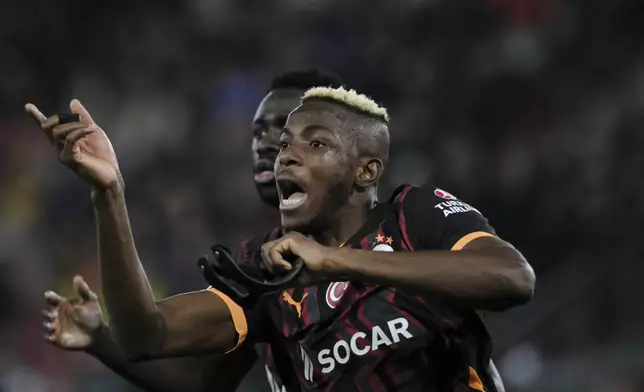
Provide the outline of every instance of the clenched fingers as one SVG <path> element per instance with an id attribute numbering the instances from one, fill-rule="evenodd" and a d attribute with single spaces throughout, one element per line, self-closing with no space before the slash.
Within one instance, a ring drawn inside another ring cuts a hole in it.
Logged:
<path id="1" fill-rule="evenodd" d="M 68 134 L 65 139 L 61 157 L 64 160 L 70 159 L 73 155 L 73 150 L 76 143 L 77 142 L 84 137 L 89 135 L 94 132 L 94 129 L 82 128 L 80 129 L 76 129 Z"/>
<path id="2" fill-rule="evenodd" d="M 292 265 L 286 261 L 283 255 L 291 252 L 290 239 L 280 239 L 267 243 L 262 246 L 262 255 L 264 264 L 270 273 L 275 275 L 284 270 L 289 271 L 292 269 Z"/>

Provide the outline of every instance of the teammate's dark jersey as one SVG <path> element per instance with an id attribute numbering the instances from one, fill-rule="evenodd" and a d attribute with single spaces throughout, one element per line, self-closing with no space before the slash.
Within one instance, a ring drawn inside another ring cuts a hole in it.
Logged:
<path id="1" fill-rule="evenodd" d="M 245 309 L 248 325 L 248 339 L 268 345 L 269 351 L 281 350 L 288 358 L 290 374 L 285 374 L 283 367 L 278 370 L 272 362 L 268 369 L 273 380 L 295 379 L 296 384 L 285 382 L 288 392 L 294 384 L 299 390 L 322 391 L 495 391 L 487 372 L 491 350 L 491 340 L 476 311 L 456 308 L 430 296 L 417 295 L 398 289 L 365 283 L 336 282 L 328 284 L 289 290 L 265 297 L 256 310 Z M 485 218 L 475 209 L 446 192 L 436 188 L 403 187 L 398 193 L 388 212 L 376 230 L 345 245 L 353 248 L 377 251 L 459 250 L 476 238 L 495 235 Z"/>

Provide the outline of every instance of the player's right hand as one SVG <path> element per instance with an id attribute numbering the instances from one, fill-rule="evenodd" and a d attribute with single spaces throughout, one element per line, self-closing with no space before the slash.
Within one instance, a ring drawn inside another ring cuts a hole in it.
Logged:
<path id="1" fill-rule="evenodd" d="M 74 288 L 79 297 L 74 299 L 67 299 L 52 291 L 46 291 L 45 296 L 46 305 L 43 312 L 44 318 L 45 340 L 58 347 L 68 350 L 88 350 L 94 343 L 95 337 L 101 328 L 105 326 L 97 295 L 92 292 L 81 276 L 75 276 L 73 282 Z"/>
<path id="2" fill-rule="evenodd" d="M 73 99 L 70 104 L 70 112 L 80 116 L 80 121 L 60 124 L 58 114 L 48 118 L 40 112 L 36 106 L 30 103 L 26 105 L 25 109 L 38 124 L 54 147 L 59 157 L 59 160 L 69 167 L 78 175 L 96 189 L 106 189 L 120 184 L 122 180 L 120 174 L 116 156 L 111 144 L 104 131 L 95 123 L 90 115 L 78 100 Z"/>

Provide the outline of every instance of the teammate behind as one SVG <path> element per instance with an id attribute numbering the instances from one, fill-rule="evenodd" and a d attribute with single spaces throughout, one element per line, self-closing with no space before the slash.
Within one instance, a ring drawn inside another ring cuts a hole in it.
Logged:
<path id="1" fill-rule="evenodd" d="M 58 125 L 58 118 L 45 119 L 33 106 L 27 107 L 62 154 L 60 159 L 91 185 L 99 235 L 99 248 L 103 285 L 121 288 L 119 293 L 105 294 L 115 336 L 132 360 L 245 350 L 252 342 L 265 341 L 275 350 L 285 351 L 293 366 L 279 374 L 289 381 L 287 389 L 328 390 L 494 390 L 488 372 L 490 340 L 475 309 L 503 309 L 524 303 L 530 298 L 534 283 L 533 271 L 517 250 L 497 237 L 479 212 L 440 189 L 404 187 L 389 204 L 377 207 L 377 184 L 387 163 L 389 143 L 387 112 L 366 97 L 340 89 L 316 89 L 308 92 L 301 106 L 289 116 L 276 169 L 283 228 L 298 231 L 263 246 L 263 260 L 249 260 L 273 270 L 290 267 L 283 256 L 289 252 L 302 258 L 307 268 L 296 288 L 271 298 L 255 309 L 242 309 L 224 295 L 213 290 L 188 293 L 155 302 L 136 253 L 127 216 L 117 161 L 106 136 L 77 101 L 72 102 L 72 111 L 81 115 L 79 123 Z M 336 248 L 347 241 L 347 248 Z"/>
<path id="2" fill-rule="evenodd" d="M 161 360 L 134 364 L 128 361 L 120 348 L 113 340 L 108 326 L 104 321 L 97 298 L 82 277 L 78 276 L 73 281 L 74 288 L 79 297 L 75 299 L 67 299 L 51 291 L 45 293 L 46 305 L 44 312 L 45 339 L 56 346 L 67 350 L 84 351 L 98 359 L 105 365 L 130 382 L 148 391 L 199 391 L 214 388 L 219 391 L 234 390 L 243 374 L 235 369 L 245 369 L 247 365 L 236 366 L 230 357 L 226 357 L 226 364 L 221 363 L 221 356 L 204 356 Z M 273 171 L 276 156 L 279 151 L 279 138 L 289 113 L 299 105 L 301 97 L 307 89 L 320 85 L 338 87 L 343 83 L 337 75 L 314 69 L 288 72 L 275 77 L 271 82 L 269 89 L 257 108 L 252 124 L 253 180 L 262 202 L 277 209 L 279 202 Z M 254 248 L 265 242 L 265 235 L 241 244 L 240 249 Z M 272 359 L 265 349 L 261 354 L 269 370 L 273 368 Z M 269 379 L 272 389 L 281 390 L 278 376 Z M 248 357 L 241 356 L 240 360 L 252 363 L 255 356 L 250 352 Z M 225 374 L 227 378 L 221 378 L 220 374 Z"/>

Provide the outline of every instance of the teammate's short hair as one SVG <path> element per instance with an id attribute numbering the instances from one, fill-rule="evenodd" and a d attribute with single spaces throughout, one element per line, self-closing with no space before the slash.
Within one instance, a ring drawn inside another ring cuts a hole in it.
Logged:
<path id="1" fill-rule="evenodd" d="M 368 116 L 379 119 L 387 124 L 389 121 L 389 116 L 386 109 L 378 104 L 368 96 L 357 93 L 354 89 L 348 90 L 342 87 L 337 88 L 322 86 L 317 86 L 307 90 L 302 98 L 302 103 L 314 99 L 319 99 L 331 101 L 339 103 Z"/>
<path id="2" fill-rule="evenodd" d="M 274 78 L 271 83 L 269 91 L 272 91 L 278 89 L 291 89 L 308 90 L 314 87 L 323 86 L 334 88 L 340 88 L 344 83 L 338 75 L 318 69 L 313 68 L 311 69 L 298 70 L 285 73 Z"/>

